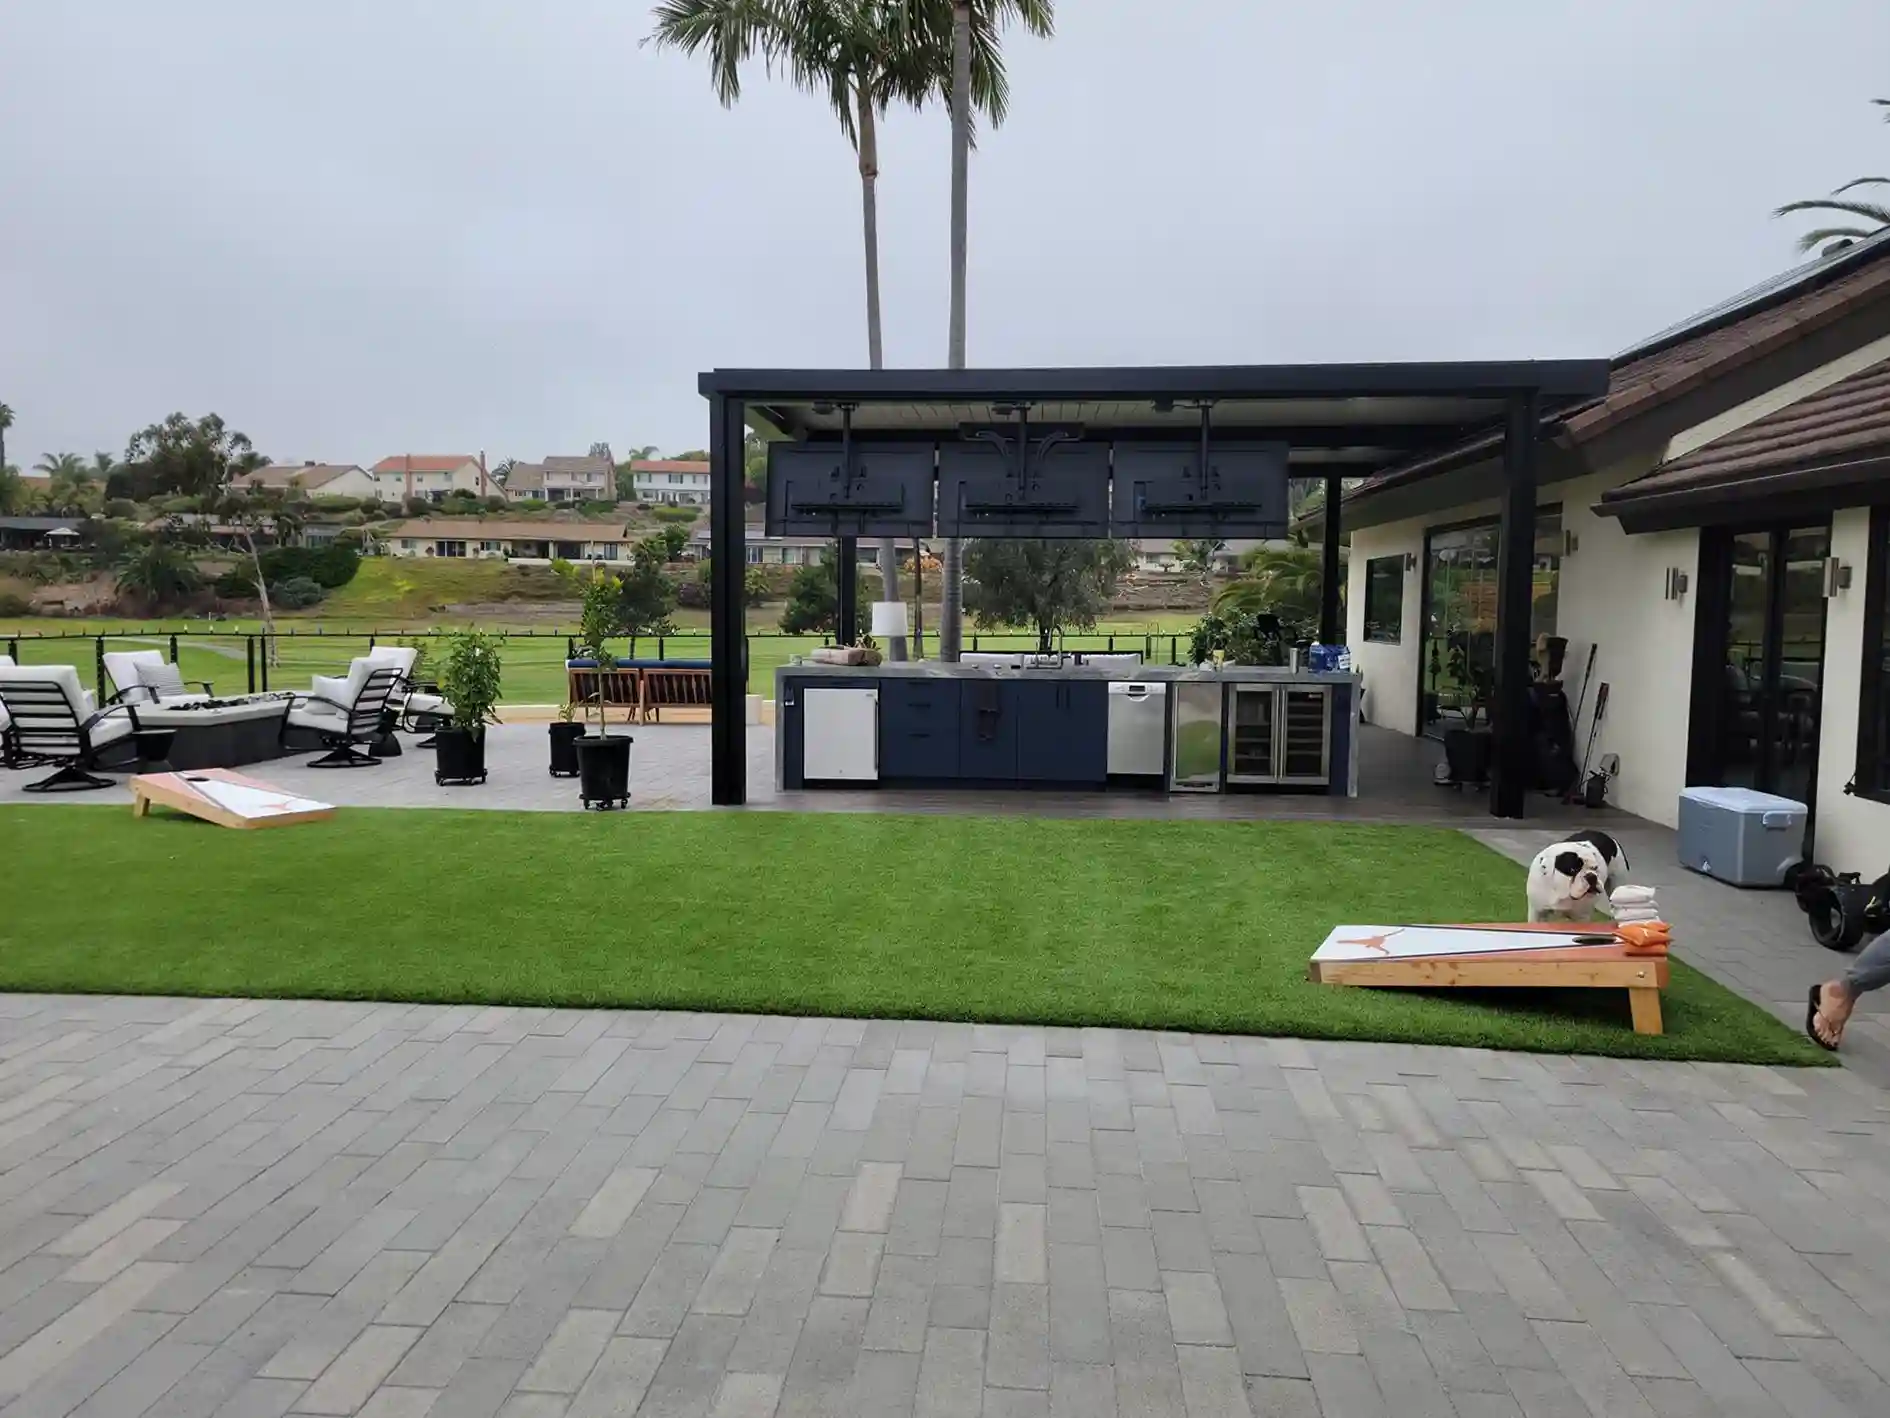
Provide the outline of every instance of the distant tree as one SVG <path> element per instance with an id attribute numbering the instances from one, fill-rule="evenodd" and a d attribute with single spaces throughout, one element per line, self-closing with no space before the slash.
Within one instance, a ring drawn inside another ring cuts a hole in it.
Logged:
<path id="1" fill-rule="evenodd" d="M 9 464 L 0 463 L 0 515 L 13 515 L 22 512 L 28 503 L 28 494 L 18 469 Z"/>
<path id="2" fill-rule="evenodd" d="M 12 427 L 15 421 L 15 414 L 11 407 L 4 403 L 0 403 L 0 470 L 11 466 L 7 463 L 5 449 L 5 432 Z"/>
<path id="3" fill-rule="evenodd" d="M 1825 245 L 1826 252 L 1847 241 L 1867 238 L 1890 226 L 1890 204 L 1846 197 L 1845 194 L 1865 188 L 1890 187 L 1890 176 L 1858 177 L 1838 187 L 1827 197 L 1790 202 L 1776 209 L 1773 216 L 1778 217 L 1801 212 L 1811 212 L 1852 219 L 1844 225 L 1822 225 L 1798 238 L 1797 249 L 1806 253 Z M 1890 123 L 1890 99 L 1876 98 L 1870 103 L 1885 110 L 1883 119 Z"/>
<path id="4" fill-rule="evenodd" d="M 595 441 L 589 446 L 588 457 L 601 457 L 607 459 L 613 459 L 609 443 L 602 441 Z"/>
<path id="5" fill-rule="evenodd" d="M 214 413 L 193 421 L 175 412 L 162 422 L 148 427 L 132 437 L 124 460 L 131 474 L 131 490 L 120 494 L 142 501 L 162 495 L 187 495 L 210 499 L 218 498 L 236 476 L 267 464 L 246 435 L 228 428 L 223 419 Z"/>
<path id="6" fill-rule="evenodd" d="M 662 533 L 643 538 L 634 546 L 630 571 L 619 579 L 618 601 L 620 626 L 630 636 L 671 633 L 674 628 L 670 618 L 676 604 L 676 589 L 664 571 L 668 558 L 668 544 Z"/>
<path id="7" fill-rule="evenodd" d="M 837 628 L 838 591 L 838 558 L 833 556 L 797 569 L 790 583 L 787 602 L 783 609 L 779 623 L 782 631 L 791 634 L 834 634 Z M 863 625 L 869 622 L 871 594 L 866 582 L 856 577 L 856 620 Z"/>
<path id="8" fill-rule="evenodd" d="M 1205 538 L 1201 539 L 1178 539 L 1174 544 L 1174 549 L 1183 568 L 1198 578 L 1204 587 L 1209 585 L 1218 567 L 1218 555 L 1226 548 L 1225 540 Z"/>
<path id="9" fill-rule="evenodd" d="M 77 455 L 69 452 L 43 456 L 35 469 L 45 480 L 43 503 L 52 514 L 72 516 L 88 515 L 99 510 L 104 500 L 103 484 L 95 485 L 92 480 L 92 469 Z"/>
<path id="10" fill-rule="evenodd" d="M 217 520 L 240 536 L 247 550 L 260 607 L 269 662 L 277 664 L 278 654 L 269 588 L 262 561 L 262 539 L 267 538 L 279 546 L 286 546 L 301 526 L 301 514 L 284 489 L 260 487 L 244 492 L 227 492 L 211 503 Z"/>
<path id="11" fill-rule="evenodd" d="M 623 460 L 615 465 L 615 480 L 618 501 L 634 501 L 636 497 L 634 485 L 634 463 L 659 456 L 657 445 L 642 445 L 631 449 Z"/>
<path id="12" fill-rule="evenodd" d="M 1276 615 L 1295 638 L 1315 632 L 1319 623 L 1323 570 L 1322 553 L 1319 548 L 1300 546 L 1258 548 L 1243 558 L 1241 575 L 1222 590 L 1213 603 L 1215 610 L 1226 617 L 1267 613 Z"/>
<path id="13" fill-rule="evenodd" d="M 673 455 L 673 461 L 682 461 L 705 462 L 709 461 L 711 455 L 707 449 L 690 449 Z"/>
<path id="14" fill-rule="evenodd" d="M 1109 605 L 1119 579 L 1134 563 L 1128 543 L 1118 540 L 974 540 L 967 549 L 965 603 L 980 627 L 1024 625 L 1035 627 L 1041 648 L 1049 651 L 1059 630 L 1091 628 Z"/>
<path id="15" fill-rule="evenodd" d="M 492 470 L 491 475 L 494 480 L 502 486 L 506 484 L 518 462 L 517 458 L 507 457 L 499 462 Z"/>
<path id="16" fill-rule="evenodd" d="M 748 430 L 744 442 L 744 481 L 747 486 L 765 489 L 768 458 L 768 444 L 758 434 Z"/>
<path id="17" fill-rule="evenodd" d="M 177 602 L 200 588 L 202 579 L 187 551 L 170 539 L 158 537 L 134 548 L 119 565 L 116 581 L 117 592 L 143 602 L 148 608 L 157 609 Z"/>

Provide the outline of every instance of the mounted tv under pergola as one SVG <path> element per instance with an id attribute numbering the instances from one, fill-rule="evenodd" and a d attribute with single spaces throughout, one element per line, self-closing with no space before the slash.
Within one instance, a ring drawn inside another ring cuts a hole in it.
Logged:
<path id="1" fill-rule="evenodd" d="M 1537 448 L 1544 419 L 1607 391 L 1606 360 L 1311 365 L 941 370 L 714 369 L 698 378 L 711 409 L 712 800 L 721 805 L 746 801 L 743 448 L 750 428 L 769 443 L 766 518 L 769 533 L 834 537 L 839 543 L 841 637 L 853 636 L 856 537 L 1271 538 L 1288 533 L 1290 479 L 1318 479 L 1326 487 L 1320 639 L 1339 640 L 1340 500 L 1344 478 L 1379 475 L 1487 435 L 1504 448 L 1503 565 L 1500 590 L 1492 811 L 1508 818 L 1522 815 L 1530 751 L 1526 733 Z"/>

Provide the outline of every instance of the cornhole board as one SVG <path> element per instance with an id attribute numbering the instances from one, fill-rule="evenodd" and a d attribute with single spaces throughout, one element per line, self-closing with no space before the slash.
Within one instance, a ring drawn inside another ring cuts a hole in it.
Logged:
<path id="1" fill-rule="evenodd" d="M 224 827 L 246 829 L 284 826 L 330 818 L 336 813 L 335 806 L 295 795 L 278 787 L 227 769 L 208 768 L 194 771 L 136 775 L 130 779 L 135 817 L 147 816 L 155 803 Z"/>
<path id="2" fill-rule="evenodd" d="M 1309 979 L 1318 983 L 1390 988 L 1617 988 L 1627 990 L 1634 1032 L 1655 1035 L 1663 1032 L 1659 991 L 1669 982 L 1668 959 L 1663 955 L 1631 955 L 1622 944 L 1580 944 L 1578 936 L 1612 935 L 1612 924 L 1603 920 L 1588 928 L 1562 923 L 1465 925 L 1343 925 L 1335 928 L 1309 961 Z"/>

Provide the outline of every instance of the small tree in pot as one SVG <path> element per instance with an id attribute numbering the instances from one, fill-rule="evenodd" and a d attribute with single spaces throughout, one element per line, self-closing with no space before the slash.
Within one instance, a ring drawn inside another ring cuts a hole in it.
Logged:
<path id="1" fill-rule="evenodd" d="M 614 735 L 607 733 L 606 712 L 615 659 L 608 647 L 608 639 L 620 629 L 622 615 L 619 583 L 599 571 L 586 589 L 580 623 L 580 647 L 596 664 L 595 691 L 586 701 L 596 707 L 596 732 L 574 739 L 578 760 L 581 803 L 587 808 L 628 807 L 629 752 L 633 741 L 629 734 Z"/>
<path id="2" fill-rule="evenodd" d="M 440 687 L 452 709 L 452 722 L 436 734 L 436 784 L 472 784 L 485 782 L 485 727 L 498 721 L 495 709 L 500 694 L 502 664 L 500 654 L 501 637 L 477 630 L 464 630 L 448 636 L 438 676 Z"/>

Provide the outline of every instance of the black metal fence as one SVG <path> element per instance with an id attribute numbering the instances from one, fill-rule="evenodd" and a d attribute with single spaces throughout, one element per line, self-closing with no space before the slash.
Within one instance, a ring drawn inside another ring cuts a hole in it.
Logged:
<path id="1" fill-rule="evenodd" d="M 288 628 L 274 632 L 124 627 L 111 630 L 0 633 L 0 643 L 17 664 L 62 663 L 89 670 L 100 698 L 111 692 L 104 657 L 112 649 L 158 649 L 174 664 L 188 659 L 189 678 L 228 681 L 226 669 L 238 671 L 248 693 L 265 692 L 290 680 L 305 685 L 311 673 L 338 673 L 350 659 L 387 643 L 428 648 L 456 633 L 451 630 Z M 509 629 L 499 632 L 505 641 L 507 678 L 554 699 L 560 699 L 565 661 L 578 653 L 575 633 L 561 629 Z M 1098 632 L 1061 635 L 1055 648 L 1070 655 L 1139 653 L 1144 663 L 1180 664 L 1180 634 Z M 793 656 L 832 643 L 831 635 L 754 631 L 744 636 L 744 659 L 751 671 L 770 671 Z M 622 637 L 627 656 L 669 660 L 709 660 L 712 640 L 708 631 L 684 631 L 666 635 Z M 1041 648 L 1033 632 L 980 632 L 967 635 L 964 648 L 970 653 L 1030 653 Z M 510 690 L 509 702 L 530 702 Z"/>

